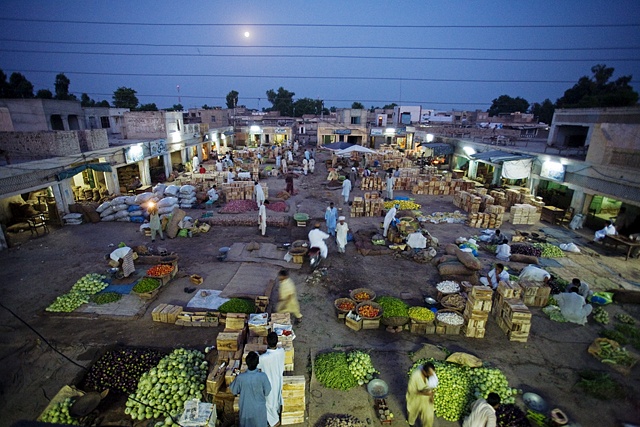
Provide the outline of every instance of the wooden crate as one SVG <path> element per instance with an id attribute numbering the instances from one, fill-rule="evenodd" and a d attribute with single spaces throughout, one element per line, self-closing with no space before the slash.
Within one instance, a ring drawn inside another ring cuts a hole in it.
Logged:
<path id="1" fill-rule="evenodd" d="M 493 303 L 491 299 L 486 300 L 480 300 L 476 299 L 472 296 L 470 296 L 465 306 L 465 312 L 469 311 L 470 312 L 490 312 L 492 307 Z"/>
<path id="2" fill-rule="evenodd" d="M 226 362 L 220 361 L 214 365 L 209 374 L 206 381 L 206 392 L 209 394 L 215 395 L 225 383 L 225 379 L 226 369 L 224 368 L 221 369 L 221 364 Z"/>
<path id="3" fill-rule="evenodd" d="M 361 330 L 363 326 L 363 322 L 362 319 L 358 320 L 358 321 L 351 319 L 347 316 L 345 319 L 345 325 L 349 328 L 355 331 L 357 331 Z"/>
<path id="4" fill-rule="evenodd" d="M 266 342 L 265 337 L 257 336 L 251 336 L 247 338 L 247 344 L 266 344 Z"/>
<path id="5" fill-rule="evenodd" d="M 493 291 L 491 287 L 487 286 L 473 286 L 471 289 L 471 295 L 470 297 L 477 301 L 482 300 L 491 300 L 493 293 Z"/>
<path id="6" fill-rule="evenodd" d="M 257 314 L 258 313 L 266 313 L 269 302 L 269 297 L 263 296 L 259 296 L 257 297 L 256 297 L 254 302 Z"/>
<path id="7" fill-rule="evenodd" d="M 235 351 L 239 350 L 242 341 L 242 331 L 227 331 L 225 328 L 225 331 L 218 334 L 216 341 L 217 350 L 230 351 L 236 352 Z"/>
<path id="8" fill-rule="evenodd" d="M 518 320 L 523 321 L 530 322 L 532 316 L 531 313 L 527 307 L 521 300 L 512 298 L 505 298 L 502 310 L 502 316 L 505 320 L 509 320 L 513 321 Z"/>
<path id="9" fill-rule="evenodd" d="M 270 320 L 272 324 L 275 323 L 285 325 L 291 325 L 291 317 L 290 313 L 273 313 L 271 314 L 271 318 Z"/>
<path id="10" fill-rule="evenodd" d="M 521 297 L 522 289 L 518 283 L 514 282 L 505 282 L 501 281 L 498 283 L 497 292 L 505 298 L 513 298 L 517 299 Z"/>
<path id="11" fill-rule="evenodd" d="M 371 319 L 363 318 L 362 321 L 362 329 L 379 329 L 380 325 L 380 318 L 376 319 Z"/>
<path id="12" fill-rule="evenodd" d="M 225 384 L 228 386 L 232 383 L 235 378 L 234 372 L 239 372 L 239 371 L 241 367 L 241 361 L 239 360 L 229 360 L 228 364 L 225 371 Z"/>
<path id="13" fill-rule="evenodd" d="M 244 329 L 248 317 L 247 314 L 241 313 L 227 313 L 225 327 L 225 329 L 232 331 L 238 331 Z"/>
<path id="14" fill-rule="evenodd" d="M 152 320 L 158 322 L 163 322 L 160 312 L 169 305 L 167 304 L 160 304 L 154 308 L 152 312 Z"/>
<path id="15" fill-rule="evenodd" d="M 240 360 L 242 356 L 244 347 L 243 345 L 239 350 L 235 351 L 222 351 L 218 350 L 218 360 L 226 361 L 233 360 Z"/>
<path id="16" fill-rule="evenodd" d="M 462 329 L 462 333 L 465 337 L 472 338 L 484 338 L 486 330 L 485 328 L 477 328 L 467 325 L 465 325 Z"/>
<path id="17" fill-rule="evenodd" d="M 269 329 L 268 324 L 262 325 L 255 325 L 249 324 L 249 336 L 254 337 L 265 337 L 268 335 Z"/>
<path id="18" fill-rule="evenodd" d="M 529 333 L 525 332 L 509 331 L 507 334 L 509 341 L 522 342 L 527 342 L 528 340 Z"/>

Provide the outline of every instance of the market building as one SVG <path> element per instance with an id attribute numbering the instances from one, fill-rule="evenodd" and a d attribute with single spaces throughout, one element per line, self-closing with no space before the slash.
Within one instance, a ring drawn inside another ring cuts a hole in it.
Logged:
<path id="1" fill-rule="evenodd" d="M 338 142 L 345 142 L 363 146 L 367 140 L 367 109 L 338 109 L 328 118 L 321 118 L 318 123 L 317 132 L 317 136 L 318 146 Z"/>

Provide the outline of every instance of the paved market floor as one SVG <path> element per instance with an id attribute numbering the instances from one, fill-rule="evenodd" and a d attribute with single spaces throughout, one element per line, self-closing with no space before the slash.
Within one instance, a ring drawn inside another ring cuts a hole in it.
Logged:
<path id="1" fill-rule="evenodd" d="M 152 322 L 150 311 L 157 303 L 186 304 L 192 296 L 184 292 L 190 274 L 203 274 L 206 289 L 222 290 L 237 272 L 240 263 L 217 261 L 218 248 L 238 242 L 279 243 L 305 238 L 308 229 L 292 225 L 288 229 L 268 230 L 267 237 L 259 236 L 256 227 L 215 227 L 208 233 L 192 238 L 180 238 L 151 244 L 133 224 L 102 223 L 60 228 L 43 237 L 29 240 L 20 246 L 0 253 L 0 290 L 3 304 L 32 326 L 60 351 L 85 367 L 106 347 L 115 344 L 169 348 L 184 346 L 202 348 L 215 344 L 216 331 L 209 328 L 188 328 Z M 333 348 L 358 348 L 372 351 L 374 363 L 390 386 L 389 404 L 396 415 L 396 426 L 405 423 L 404 398 L 410 355 L 427 343 L 442 345 L 452 351 L 466 351 L 503 370 L 513 386 L 538 392 L 584 426 L 593 425 L 592 419 L 603 420 L 599 425 L 614 425 L 616 419 L 638 420 L 640 381 L 637 371 L 626 377 L 611 371 L 612 375 L 630 389 L 629 399 L 622 402 L 602 402 L 583 395 L 574 386 L 580 369 L 607 370 L 585 350 L 601 329 L 592 321 L 586 326 L 552 322 L 538 309 L 533 309 L 533 329 L 528 343 L 510 343 L 493 321 L 489 321 L 486 338 L 470 339 L 460 336 L 417 336 L 404 332 L 392 334 L 382 329 L 354 332 L 338 322 L 334 315 L 332 302 L 357 287 L 368 286 L 378 293 L 401 297 L 411 304 L 420 304 L 424 295 L 432 295 L 440 276 L 431 264 L 420 264 L 390 255 L 363 257 L 349 244 L 345 255 L 337 254 L 335 242 L 329 242 L 330 254 L 325 264 L 326 275 L 311 276 L 307 265 L 291 274 L 298 286 L 305 322 L 296 329 L 295 374 L 307 376 L 313 354 Z M 104 256 L 121 241 L 133 247 L 141 244 L 164 247 L 180 256 L 180 274 L 147 308 L 140 319 L 120 320 L 109 318 L 82 319 L 48 315 L 43 311 L 59 294 L 66 292 L 77 279 L 88 273 L 106 271 Z M 0 309 L 0 377 L 3 392 L 0 396 L 1 425 L 10 425 L 18 419 L 35 419 L 53 395 L 64 385 L 76 383 L 83 374 L 82 370 L 51 350 L 40 338 L 4 309 Z M 555 260 L 559 266 L 548 268 L 564 278 L 580 277 L 598 289 L 637 289 L 640 282 L 640 260 L 627 260 L 620 254 L 588 243 L 588 234 L 542 223 L 531 226 L 513 226 L 507 222 L 501 228 L 509 235 L 517 230 L 542 232 L 553 242 L 575 242 L 583 252 Z M 324 389 L 309 376 L 307 425 L 313 425 L 325 413 L 353 413 L 364 421 L 368 418 L 375 422 L 372 404 L 364 388 L 343 392 Z M 340 191 L 326 188 L 324 165 L 314 174 L 296 179 L 297 194 L 289 201 L 290 213 L 307 212 L 314 220 L 323 218 L 326 206 L 332 201 L 342 208 Z M 461 224 L 433 224 L 428 230 L 440 240 L 442 246 L 460 236 L 469 237 L 481 231 Z M 455 211 L 451 196 L 417 196 L 424 213 Z M 380 226 L 381 218 L 348 218 L 349 227 L 353 230 Z M 638 305 L 616 304 L 607 309 L 613 314 L 624 311 L 640 319 Z M 268 178 L 270 193 L 285 189 L 284 179 Z M 482 251 L 479 257 L 487 269 L 495 260 L 492 255 Z M 437 419 L 436 426 L 456 425 Z M 196 218 L 202 211 L 189 212 Z M 352 195 L 362 195 L 357 188 Z"/>

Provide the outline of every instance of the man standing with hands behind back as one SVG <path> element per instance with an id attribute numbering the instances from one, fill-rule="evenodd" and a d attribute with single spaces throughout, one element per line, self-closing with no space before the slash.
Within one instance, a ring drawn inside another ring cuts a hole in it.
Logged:
<path id="1" fill-rule="evenodd" d="M 275 427 L 279 422 L 279 415 L 282 402 L 282 389 L 285 361 L 285 353 L 283 348 L 277 348 L 278 342 L 278 335 L 274 332 L 270 332 L 266 338 L 268 347 L 265 353 L 260 356 L 258 368 L 267 375 L 271 386 L 271 391 L 267 397 L 266 401 L 268 422 L 270 427 Z"/>

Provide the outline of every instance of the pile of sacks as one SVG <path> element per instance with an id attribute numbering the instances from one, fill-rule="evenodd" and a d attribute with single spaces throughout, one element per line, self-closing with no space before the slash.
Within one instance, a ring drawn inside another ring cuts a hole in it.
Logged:
<path id="1" fill-rule="evenodd" d="M 436 265 L 441 276 L 449 278 L 454 278 L 463 281 L 468 281 L 473 284 L 477 284 L 479 279 L 478 275 L 478 271 L 482 269 L 482 265 L 478 259 L 474 256 L 472 252 L 466 252 L 462 250 L 454 244 L 448 244 L 445 248 L 445 254 L 436 261 Z"/>
<path id="2" fill-rule="evenodd" d="M 140 223 L 144 222 L 146 211 L 142 204 L 144 202 L 144 198 L 139 198 L 139 196 L 143 196 L 144 194 L 136 196 L 120 196 L 108 201 L 102 203 L 96 208 L 96 212 L 100 214 L 101 221 L 137 222 Z"/>
<path id="3" fill-rule="evenodd" d="M 169 186 L 158 184 L 154 189 L 154 193 L 157 196 L 171 197 L 177 199 L 180 208 L 185 208 L 190 209 L 197 204 L 196 191 L 195 187 L 191 185 L 184 185 L 180 187 L 175 185 L 169 185 Z"/>

